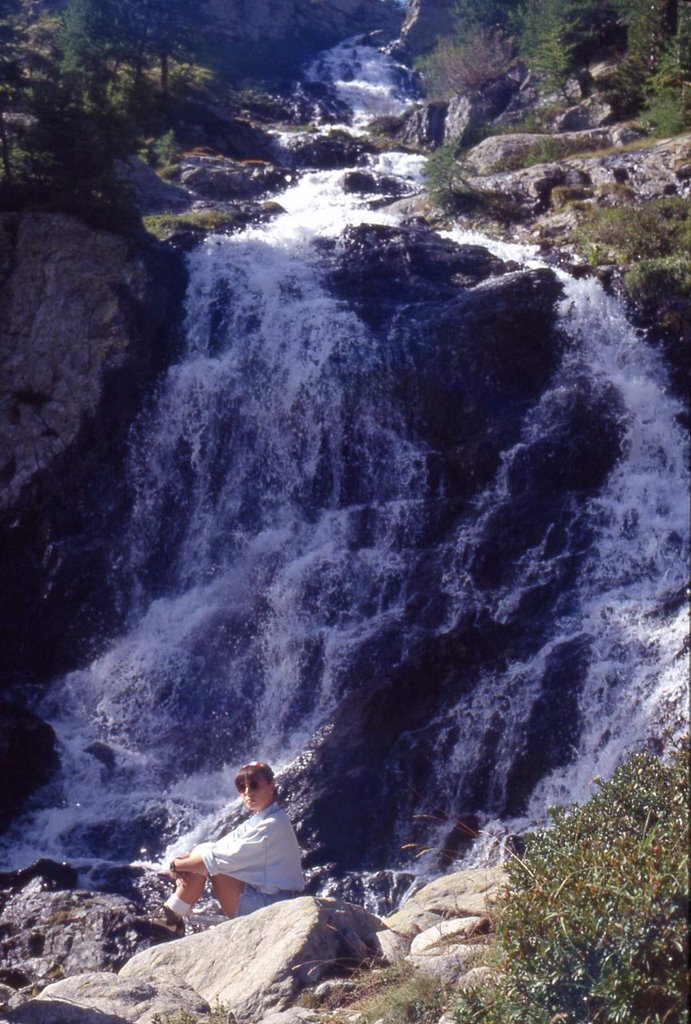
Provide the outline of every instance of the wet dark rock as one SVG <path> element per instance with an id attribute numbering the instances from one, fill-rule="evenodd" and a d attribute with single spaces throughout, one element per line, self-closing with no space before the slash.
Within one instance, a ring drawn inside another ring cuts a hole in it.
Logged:
<path id="1" fill-rule="evenodd" d="M 408 187 L 402 180 L 392 176 L 375 174 L 369 171 L 353 170 L 344 175 L 343 184 L 344 191 L 352 193 L 369 194 L 383 194 L 389 196 L 397 196 L 409 191 Z"/>
<path id="2" fill-rule="evenodd" d="M 271 161 L 275 143 L 270 133 L 250 118 L 234 116 L 221 109 L 216 109 L 205 107 L 193 107 L 189 113 L 189 120 L 183 119 L 176 129 L 176 140 L 184 148 L 206 147 L 212 151 L 237 160 L 256 159 Z"/>
<path id="3" fill-rule="evenodd" d="M 550 555 L 563 548 L 567 541 L 567 523 L 574 521 L 575 506 L 601 485 L 619 457 L 622 431 L 618 398 L 611 386 L 595 391 L 590 380 L 574 381 L 567 395 L 560 396 L 561 408 L 552 410 L 554 421 L 547 436 L 536 438 L 514 456 L 508 470 L 508 495 L 488 516 L 483 536 L 472 557 L 471 570 L 478 583 L 485 588 L 506 585 L 512 581 L 515 564 L 526 551 L 543 541 L 551 546 Z M 573 543 L 576 536 L 575 530 L 570 538 Z"/>
<path id="4" fill-rule="evenodd" d="M 376 148 L 373 143 L 341 131 L 333 131 L 327 135 L 321 135 L 313 138 L 298 136 L 289 144 L 284 143 L 283 160 L 292 167 L 297 168 L 307 167 L 322 170 L 353 167 L 363 155 L 376 152 Z"/>
<path id="5" fill-rule="evenodd" d="M 0 701 L 0 775 L 3 781 L 0 796 L 0 829 L 4 828 L 20 810 L 30 795 L 48 780 L 58 764 L 54 730 L 44 721 L 27 709 L 6 701 Z"/>
<path id="6" fill-rule="evenodd" d="M 112 772 L 116 764 L 116 756 L 112 747 L 101 741 L 95 741 L 84 748 L 85 752 L 89 753 L 99 761 L 108 772 Z"/>
<path id="7" fill-rule="evenodd" d="M 390 913 L 399 906 L 402 899 L 415 881 L 415 876 L 409 871 L 394 872 L 387 870 L 377 871 L 363 877 L 362 873 L 349 873 L 341 877 L 335 877 L 327 864 L 320 873 L 319 893 L 324 896 L 338 898 L 364 907 L 376 902 L 375 914 L 382 915 Z"/>
<path id="8" fill-rule="evenodd" d="M 13 892 L 21 890 L 31 882 L 38 880 L 38 890 L 43 891 L 70 890 L 76 888 L 78 880 L 77 871 L 67 863 L 59 863 L 47 858 L 41 858 L 32 864 L 18 871 L 0 873 L 0 890 Z"/>
<path id="9" fill-rule="evenodd" d="M 435 769 L 461 740 L 458 725 L 444 713 L 514 659 L 528 658 L 541 646 L 587 545 L 576 514 L 584 499 L 600 485 L 620 454 L 619 406 L 612 391 L 575 378 L 550 417 L 550 431 L 531 433 L 508 466 L 508 498 L 473 527 L 475 543 L 465 556 L 478 603 L 448 627 L 450 608 L 437 583 L 447 570 L 438 540 L 467 520 L 471 498 L 492 479 L 503 456 L 522 435 L 526 414 L 540 401 L 560 364 L 564 341 L 557 327 L 555 311 L 562 289 L 552 270 L 524 270 L 501 263 L 482 247 L 456 245 L 421 227 L 393 228 L 366 225 L 347 232 L 329 279 L 370 324 L 386 353 L 386 372 L 413 434 L 427 443 L 430 453 L 430 502 L 419 514 L 421 554 L 409 584 L 406 622 L 364 645 L 343 672 L 358 688 L 346 697 L 287 777 L 289 798 L 311 871 L 336 860 L 346 872 L 395 861 L 401 842 L 425 842 L 427 833 L 415 817 L 427 808 L 429 786 L 434 790 L 435 814 L 448 815 L 448 830 L 440 845 L 440 859 L 450 864 L 480 825 L 471 810 L 480 807 L 502 814 L 518 812 L 538 775 L 520 788 L 522 747 L 509 785 L 498 784 L 491 767 L 499 756 L 505 732 L 500 711 L 486 727 L 453 790 L 440 797 Z M 527 747 L 542 741 L 544 771 L 570 757 L 578 721 L 573 711 L 589 654 L 586 648 L 572 674 L 567 676 L 568 656 L 547 663 L 542 677 L 530 682 L 540 687 L 541 718 L 528 717 L 517 728 Z M 540 582 L 523 588 L 512 612 L 497 622 L 490 610 L 497 588 L 514 583 L 529 550 L 543 544 L 544 557 Z M 550 724 L 549 740 L 538 735 L 541 720 Z"/>
<path id="10" fill-rule="evenodd" d="M 429 446 L 428 468 L 430 495 L 428 518 L 420 521 L 421 538 L 432 543 L 453 522 L 460 509 L 494 477 L 503 450 L 516 439 L 527 406 L 539 395 L 556 367 L 563 344 L 554 327 L 555 304 L 562 290 L 552 271 L 519 271 L 494 257 L 483 246 L 458 245 L 422 227 L 398 228 L 365 225 L 348 231 L 329 279 L 335 288 L 383 338 L 391 390 L 404 413 L 411 433 Z M 420 591 L 426 590 L 431 609 L 436 589 L 433 568 L 427 589 L 421 567 Z M 426 622 L 430 611 L 417 610 Z"/>
<path id="11" fill-rule="evenodd" d="M 157 848 L 170 831 L 170 822 L 165 809 L 161 807 L 127 818 L 105 818 L 96 824 L 76 825 L 66 833 L 65 842 L 73 850 L 84 851 L 87 855 L 111 860 L 127 862 L 140 857 L 147 848 Z"/>
<path id="12" fill-rule="evenodd" d="M 37 878 L 4 900 L 0 914 L 0 947 L 3 962 L 11 965 L 11 972 L 0 972 L 0 980 L 14 988 L 22 988 L 29 984 L 38 988 L 61 978 L 94 970 L 118 970 L 134 953 L 150 944 L 134 927 L 135 906 L 123 897 L 80 891 L 45 891 Z"/>
<path id="13" fill-rule="evenodd" d="M 330 273 L 330 281 L 339 294 L 354 302 L 365 319 L 370 319 L 369 298 L 376 299 L 377 316 L 390 300 L 398 305 L 452 298 L 465 288 L 471 287 L 487 277 L 503 275 L 511 269 L 511 265 L 504 263 L 480 246 L 461 246 L 425 228 L 403 228 L 380 225 L 362 225 L 345 231 L 337 268 Z"/>
<path id="14" fill-rule="evenodd" d="M 560 644 L 549 654 L 540 682 L 540 690 L 532 706 L 530 715 L 523 733 L 521 747 L 517 751 L 506 782 L 506 797 L 509 805 L 519 811 L 523 809 L 536 783 L 550 772 L 569 763 L 573 758 L 582 726 L 582 715 L 579 704 L 579 697 L 585 681 L 590 653 L 591 637 L 581 636 Z"/>
<path id="15" fill-rule="evenodd" d="M 289 123 L 301 125 L 324 124 L 350 124 L 352 117 L 352 111 L 349 105 L 339 98 L 338 94 L 328 83 L 320 81 L 306 81 L 299 84 L 295 91 L 292 101 L 291 117 L 284 119 Z"/>
<path id="16" fill-rule="evenodd" d="M 291 172 L 259 160 L 238 161 L 223 157 L 199 154 L 186 156 L 180 163 L 176 170 L 176 177 L 185 188 L 200 197 L 215 200 L 226 200 L 255 198 L 286 187 L 291 179 Z"/>
<path id="17" fill-rule="evenodd" d="M 429 834 L 428 823 L 422 825 L 416 814 L 430 810 L 430 785 L 434 813 L 453 816 L 457 809 L 453 795 L 445 792 L 442 811 L 441 796 L 434 782 L 434 765 L 440 761 L 442 736 L 436 718 L 440 704 L 474 688 L 479 667 L 501 661 L 510 632 L 496 624 L 467 621 L 444 635 L 411 630 L 407 635 L 405 655 L 402 635 L 397 659 L 363 657 L 352 670 L 358 673 L 362 688 L 344 699 L 324 728 L 288 772 L 287 783 L 290 794 L 290 811 L 297 828 L 308 868 L 334 860 L 342 870 L 376 870 L 381 864 L 410 859 L 400 853 L 401 844 Z"/>

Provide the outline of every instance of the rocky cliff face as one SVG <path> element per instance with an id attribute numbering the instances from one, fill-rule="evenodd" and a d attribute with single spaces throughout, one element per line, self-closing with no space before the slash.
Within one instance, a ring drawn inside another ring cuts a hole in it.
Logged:
<path id="1" fill-rule="evenodd" d="M 87 611 L 78 596 L 90 588 L 98 574 L 103 542 L 93 540 L 89 586 L 81 572 L 74 576 L 69 567 L 74 536 L 89 531 L 84 517 L 88 492 L 112 486 L 112 468 L 138 403 L 164 358 L 161 343 L 183 290 L 183 275 L 175 257 L 107 231 L 95 231 L 73 217 L 32 213 L 0 216 L 0 373 L 4 382 L 0 402 L 0 566 L 4 579 L 0 621 L 14 625 L 1 628 L 5 673 L 21 665 L 42 675 L 47 651 L 51 662 Z M 49 630 L 54 642 L 43 645 L 44 655 L 32 652 L 31 636 L 64 604 Z"/>
<path id="2" fill-rule="evenodd" d="M 429 52 L 441 35 L 449 34 L 453 28 L 453 12 L 455 0 L 409 0 L 406 11 L 406 15 L 400 38 L 400 42 L 411 55 L 416 56 Z"/>
<path id="3" fill-rule="evenodd" d="M 218 27 L 232 39 L 257 41 L 309 34 L 316 34 L 329 38 L 344 38 L 351 34 L 380 29 L 395 34 L 401 22 L 400 8 L 386 0 L 231 0 L 210 0 L 211 18 L 217 19 Z"/>

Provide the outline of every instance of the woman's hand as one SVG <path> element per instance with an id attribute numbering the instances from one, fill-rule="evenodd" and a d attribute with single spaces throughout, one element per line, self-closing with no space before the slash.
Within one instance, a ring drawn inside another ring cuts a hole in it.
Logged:
<path id="1" fill-rule="evenodd" d="M 206 877 L 208 873 L 201 857 L 193 851 L 175 855 L 169 865 L 169 875 L 173 880 L 188 883 L 195 875 L 202 875 Z"/>

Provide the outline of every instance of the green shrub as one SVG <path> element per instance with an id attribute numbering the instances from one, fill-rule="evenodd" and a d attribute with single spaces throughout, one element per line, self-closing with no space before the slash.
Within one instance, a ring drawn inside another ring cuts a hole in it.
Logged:
<path id="1" fill-rule="evenodd" d="M 655 302 L 656 304 L 680 297 L 691 298 L 691 254 L 680 254 L 673 256 L 666 256 L 642 261 L 631 268 L 624 277 L 624 282 L 628 292 L 632 298 L 645 305 Z"/>
<path id="2" fill-rule="evenodd" d="M 181 148 L 177 142 L 174 131 L 170 129 L 153 141 L 151 145 L 151 162 L 156 166 L 164 166 L 174 164 L 180 159 Z"/>
<path id="3" fill-rule="evenodd" d="M 512 46 L 497 30 L 479 29 L 467 39 L 460 41 L 449 38 L 440 39 L 434 51 L 428 56 L 421 59 L 418 64 L 424 80 L 426 93 L 429 97 L 447 99 L 453 95 L 481 89 L 502 76 L 509 68 L 512 57 Z"/>
<path id="4" fill-rule="evenodd" d="M 457 194 L 466 188 L 465 178 L 460 165 L 455 156 L 454 148 L 448 145 L 439 147 L 428 159 L 425 165 L 424 174 L 430 199 L 433 204 L 447 210 L 454 210 Z"/>
<path id="5" fill-rule="evenodd" d="M 384 1020 L 388 1024 L 437 1024 L 446 1004 L 446 996 L 443 988 L 438 980 L 413 969 L 408 965 L 397 965 L 380 975 L 385 979 L 383 984 L 373 985 L 370 992 L 364 991 L 350 1008 L 357 1010 L 366 1024 Z"/>
<path id="6" fill-rule="evenodd" d="M 552 827 L 530 835 L 523 859 L 514 858 L 508 866 L 508 887 L 497 907 L 497 944 L 503 959 L 503 972 L 494 990 L 464 994 L 455 1015 L 459 1024 L 544 1024 L 559 1020 L 573 1024 L 680 1024 L 688 1020 L 687 936 L 688 742 L 666 761 L 645 753 L 630 757 L 585 805 L 551 811 Z"/>
<path id="7" fill-rule="evenodd" d="M 576 230 L 575 239 L 577 244 L 594 262 L 627 264 L 642 260 L 686 254 L 691 250 L 691 204 L 683 197 L 665 197 L 637 207 L 634 214 L 630 207 L 606 208 L 593 208 Z"/>

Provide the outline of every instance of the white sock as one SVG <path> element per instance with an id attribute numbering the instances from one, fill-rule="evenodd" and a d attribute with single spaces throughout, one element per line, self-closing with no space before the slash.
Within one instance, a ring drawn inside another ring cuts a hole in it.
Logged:
<path id="1" fill-rule="evenodd" d="M 180 917 L 185 918 L 191 913 L 192 905 L 186 902 L 174 893 L 165 901 L 164 906 L 166 906 Z"/>

